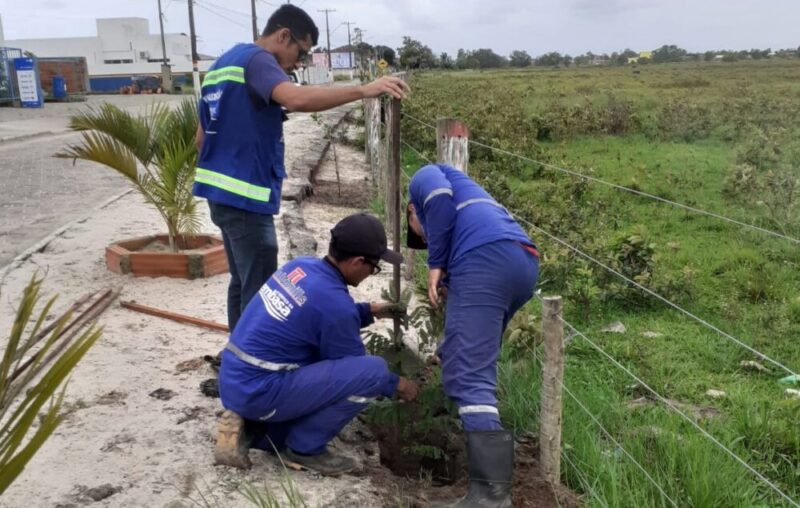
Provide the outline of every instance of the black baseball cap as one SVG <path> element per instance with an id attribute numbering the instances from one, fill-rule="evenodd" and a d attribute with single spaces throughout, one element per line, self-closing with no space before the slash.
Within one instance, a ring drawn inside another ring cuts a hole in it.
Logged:
<path id="1" fill-rule="evenodd" d="M 427 243 L 424 238 L 414 232 L 412 228 L 409 220 L 407 220 L 408 225 L 407 228 L 407 241 L 406 246 L 411 249 L 418 250 L 426 250 L 428 247 Z M 413 212 L 407 206 L 407 218 L 410 218 L 410 216 Z"/>
<path id="2" fill-rule="evenodd" d="M 354 256 L 363 256 L 370 259 L 380 259 L 395 265 L 401 264 L 404 256 L 388 248 L 386 235 L 382 223 L 375 217 L 365 213 L 358 213 L 347 217 L 338 222 L 331 231 L 331 245 L 341 253 Z"/>

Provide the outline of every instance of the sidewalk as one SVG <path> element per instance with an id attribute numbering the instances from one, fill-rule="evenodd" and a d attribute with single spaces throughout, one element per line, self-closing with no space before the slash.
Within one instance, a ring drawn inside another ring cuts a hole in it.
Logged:
<path id="1" fill-rule="evenodd" d="M 227 340 L 227 335 L 127 311 L 115 303 L 99 318 L 105 333 L 74 371 L 66 393 L 66 419 L 0 501 L 0 506 L 66 506 L 87 503 L 87 490 L 100 487 L 111 496 L 91 504 L 98 507 L 139 506 L 176 508 L 194 506 L 192 500 L 208 499 L 212 506 L 228 507 L 253 506 L 235 492 L 245 483 L 261 489 L 265 483 L 282 498 L 280 482 L 285 472 L 274 457 L 258 451 L 251 452 L 254 468 L 246 472 L 213 465 L 212 449 L 216 430 L 216 419 L 222 408 L 218 399 L 203 397 L 197 386 L 212 375 L 201 356 L 219 350 Z M 81 295 L 108 286 L 122 286 L 121 299 L 224 323 L 228 274 L 192 281 L 163 278 L 137 278 L 119 276 L 105 270 L 103 249 L 111 241 L 163 230 L 159 215 L 132 193 L 74 224 L 11 269 L 0 283 L 0 330 L 8 330 L 16 301 L 33 272 L 45 276 L 43 295 L 61 294 L 51 314 L 57 315 Z M 291 472 L 292 479 L 309 507 L 381 506 L 386 492 L 367 477 L 348 475 L 335 479 Z M 321 157 L 324 129 L 308 115 L 294 115 L 286 125 L 286 163 L 292 172 L 314 153 Z M 286 209 L 312 207 L 320 211 L 305 218 L 317 241 L 317 253 L 326 249 L 330 226 L 352 210 L 315 204 L 284 203 Z M 358 422 L 348 427 L 333 445 L 340 451 L 379 468 L 377 444 L 364 441 Z M 366 181 L 369 172 L 351 148 L 350 171 L 342 173 L 344 187 Z M 388 272 L 371 284 L 358 288 L 354 298 L 376 300 L 388 282 Z M 291 252 L 283 214 L 277 220 L 281 262 Z M 203 231 L 216 231 L 207 214 L 203 218 Z M 331 114 L 322 114 L 323 121 L 331 122 Z"/>

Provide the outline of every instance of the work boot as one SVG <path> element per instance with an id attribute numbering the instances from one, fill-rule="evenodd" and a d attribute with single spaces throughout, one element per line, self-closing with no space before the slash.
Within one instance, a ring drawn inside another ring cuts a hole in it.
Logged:
<path id="1" fill-rule="evenodd" d="M 336 477 L 356 469 L 357 465 L 353 459 L 344 456 L 332 454 L 327 448 L 322 454 L 314 455 L 303 455 L 286 448 L 286 451 L 281 452 L 281 456 L 286 466 L 299 470 L 306 469 L 328 476 Z"/>
<path id="2" fill-rule="evenodd" d="M 226 410 L 219 418 L 217 439 L 214 452 L 215 465 L 225 465 L 248 470 L 251 466 L 251 462 L 249 458 L 249 449 L 251 438 L 246 429 L 245 421 L 242 417 L 230 410 Z"/>
<path id="3" fill-rule="evenodd" d="M 511 492 L 514 455 L 514 441 L 510 431 L 492 431 L 467 432 L 467 443 L 469 482 L 467 496 L 452 504 L 434 504 L 430 506 L 441 508 L 447 507 L 456 508 L 508 508 L 512 507 L 511 498 Z"/>

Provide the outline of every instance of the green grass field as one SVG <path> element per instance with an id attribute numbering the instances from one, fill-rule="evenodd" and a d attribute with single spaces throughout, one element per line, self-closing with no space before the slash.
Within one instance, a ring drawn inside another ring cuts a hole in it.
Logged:
<path id="1" fill-rule="evenodd" d="M 800 59 L 751 62 L 518 71 L 422 73 L 412 79 L 413 96 L 402 105 L 407 114 L 432 125 L 438 117 L 457 117 L 469 125 L 474 140 L 536 160 L 758 226 L 794 238 L 800 235 Z M 513 212 L 795 371 L 800 371 L 800 244 L 664 204 L 473 145 L 469 173 Z M 786 372 L 632 286 L 539 232 L 530 231 L 544 254 L 539 286 L 544 294 L 561 294 L 565 300 L 565 317 L 594 342 L 664 396 L 680 402 L 691 417 L 698 411 L 697 423 L 795 501 L 800 500 L 800 399 L 788 397 L 779 381 Z M 568 344 L 565 385 L 608 431 L 612 439 L 565 393 L 563 482 L 585 494 L 588 506 L 671 506 L 670 498 L 679 506 L 785 506 L 792 505 L 662 403 L 630 404 L 647 392 L 579 336 Z M 500 372 L 503 419 L 519 431 L 536 431 L 540 369 L 535 359 L 535 336 L 527 333 L 505 348 Z M 435 132 L 408 117 L 403 118 L 403 139 L 431 159 L 434 155 Z M 425 162 L 414 151 L 404 151 L 404 168 L 409 174 Z M 625 334 L 600 333 L 605 324 L 619 320 L 627 327 Z M 739 363 L 756 359 L 768 372 L 743 368 Z M 714 400 L 705 394 L 708 389 L 724 390 L 727 396 Z M 664 492 L 660 491 L 625 453 L 636 459 Z M 533 300 L 525 311 L 537 315 L 539 303 Z"/>

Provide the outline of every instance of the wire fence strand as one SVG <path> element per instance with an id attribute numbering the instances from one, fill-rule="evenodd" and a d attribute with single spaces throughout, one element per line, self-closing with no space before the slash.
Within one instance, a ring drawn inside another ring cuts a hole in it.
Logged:
<path id="1" fill-rule="evenodd" d="M 615 445 L 646 477 L 650 482 L 661 494 L 665 498 L 669 501 L 672 506 L 678 508 L 678 504 L 670 497 L 653 477 L 613 435 L 605 427 L 602 423 L 578 398 L 564 383 L 563 380 L 559 382 L 562 390 L 566 392 L 589 417 L 597 426 L 606 437 L 612 441 Z M 539 358 L 535 351 L 528 345 L 526 347 L 533 356 L 534 360 L 544 369 L 543 360 Z"/>
<path id="2" fill-rule="evenodd" d="M 671 200 L 652 194 L 610 182 L 572 170 L 564 168 L 483 143 L 473 139 L 468 139 L 469 143 L 507 156 L 512 157 L 556 171 L 632 194 L 645 198 L 650 199 L 697 214 L 714 218 L 778 238 L 800 245 L 800 239 L 781 233 L 719 214 Z M 436 127 L 410 115 L 403 113 L 408 118 L 430 129 L 436 129 Z"/>
<path id="3" fill-rule="evenodd" d="M 507 210 L 515 219 L 526 224 L 537 231 L 568 248 L 574 252 L 594 263 L 667 305 L 728 340 L 747 350 L 759 358 L 781 369 L 790 375 L 797 375 L 795 371 L 779 361 L 774 359 L 768 355 L 757 350 L 736 337 L 714 325 L 634 280 L 628 277 L 611 267 L 554 235 L 537 226 L 512 210 Z M 419 151 L 406 142 L 401 141 L 419 155 L 423 156 Z"/>
<path id="4" fill-rule="evenodd" d="M 542 229 L 510 210 L 509 213 L 516 219 L 524 223 L 571 250 L 640 289 L 709 329 L 732 342 L 749 351 L 761 359 L 770 363 L 778 367 L 791 375 L 797 375 L 794 371 L 780 362 L 761 352 L 721 329 L 646 287 L 593 257 L 554 235 Z"/>
<path id="5" fill-rule="evenodd" d="M 561 320 L 574 334 L 581 337 L 591 346 L 602 355 L 607 358 L 610 362 L 623 371 L 664 404 L 695 428 L 708 439 L 754 475 L 766 485 L 796 508 L 800 508 L 800 504 L 785 493 L 780 488 L 758 471 L 751 466 L 743 459 L 698 424 L 690 417 L 673 404 L 670 400 L 664 397 L 643 380 L 608 353 L 600 346 L 590 339 L 582 332 L 578 330 L 569 322 L 561 318 Z"/>
<path id="6" fill-rule="evenodd" d="M 581 482 L 589 492 L 590 495 L 604 506 L 604 508 L 608 508 L 608 503 L 603 499 L 599 498 L 595 492 L 593 488 L 589 483 L 587 476 L 583 471 L 574 464 L 565 451 L 562 451 L 562 456 L 566 461 L 575 471 L 578 476 Z"/>
<path id="7" fill-rule="evenodd" d="M 582 338 L 597 351 L 638 383 L 660 401 L 696 429 L 706 438 L 731 457 L 782 498 L 796 508 L 800 508 L 800 504 L 783 491 L 778 486 L 757 470 L 701 426 L 629 369 L 623 365 L 601 347 L 567 321 L 561 318 L 562 322 L 571 330 L 573 334 Z M 509 213 L 517 219 L 612 273 L 715 332 L 792 375 L 797 375 L 791 369 L 708 322 L 624 275 L 586 253 L 542 229 L 509 210 Z M 678 506 L 643 467 L 605 428 L 601 423 L 562 382 L 561 386 L 598 426 L 647 477 L 673 506 Z M 718 215 L 718 218 L 756 229 L 800 243 L 798 240 Z M 484 147 L 495 150 L 539 164 L 546 164 L 509 152 L 484 145 Z M 565 170 L 578 176 L 626 190 L 627 188 Z M 654 196 L 641 193 L 659 200 L 691 209 L 692 208 Z M 423 159 L 428 160 L 415 148 L 406 142 L 401 141 Z M 436 129 L 433 126 L 404 113 L 404 115 L 430 128 Z M 568 458 L 567 454 L 561 453 L 574 468 L 579 471 Z M 692 209 L 692 211 L 704 212 L 698 209 Z M 714 216 L 716 214 L 705 213 Z"/>

